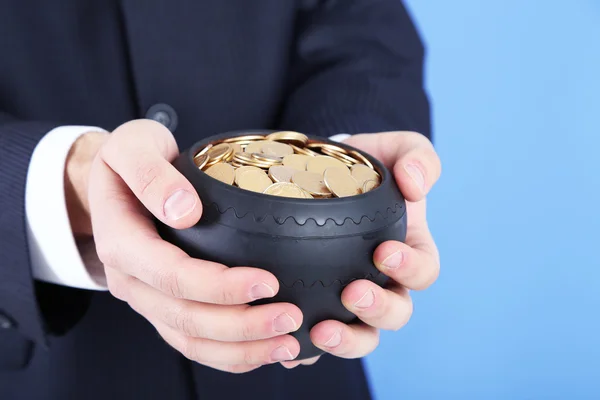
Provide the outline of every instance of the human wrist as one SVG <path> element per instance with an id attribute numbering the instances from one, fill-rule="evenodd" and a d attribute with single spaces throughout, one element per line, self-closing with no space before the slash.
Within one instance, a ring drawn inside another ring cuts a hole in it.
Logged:
<path id="1" fill-rule="evenodd" d="M 93 131 L 81 135 L 72 145 L 66 159 L 65 168 L 65 197 L 67 209 L 72 230 L 75 237 L 86 237 L 92 235 L 92 230 L 88 198 L 89 176 L 93 160 L 102 146 L 108 138 L 108 133 L 104 132 L 97 132 Z"/>

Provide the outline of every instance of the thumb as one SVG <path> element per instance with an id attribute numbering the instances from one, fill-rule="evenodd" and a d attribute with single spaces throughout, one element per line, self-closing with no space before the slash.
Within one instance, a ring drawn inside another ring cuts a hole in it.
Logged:
<path id="1" fill-rule="evenodd" d="M 435 151 L 431 145 L 417 145 L 413 146 L 399 147 L 397 159 L 393 167 L 393 172 L 398 186 L 406 199 L 409 201 L 415 202 L 423 199 L 439 178 L 441 171 L 441 162 Z"/>
<path id="2" fill-rule="evenodd" d="M 191 227 L 200 219 L 202 212 L 202 205 L 195 189 L 185 177 L 171 165 L 170 161 L 176 158 L 179 152 L 174 138 L 169 130 L 159 123 L 149 120 L 135 120 L 124 124 L 116 129 L 99 153 L 99 159 L 115 172 L 145 207 L 157 218 L 164 223 L 174 228 L 179 229 Z"/>

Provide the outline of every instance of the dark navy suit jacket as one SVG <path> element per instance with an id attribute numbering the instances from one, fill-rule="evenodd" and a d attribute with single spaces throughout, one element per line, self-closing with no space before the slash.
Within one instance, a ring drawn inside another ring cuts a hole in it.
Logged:
<path id="1" fill-rule="evenodd" d="M 276 399 L 362 399 L 370 397 L 360 362 L 326 357 L 314 366 L 287 370 L 275 364 L 244 375 L 227 375 L 190 362 L 166 345 L 146 321 L 107 293 L 96 293 L 37 282 L 32 278 L 24 222 L 24 190 L 29 159 L 40 138 L 57 125 L 95 125 L 110 130 L 128 120 L 145 117 L 156 118 L 171 128 L 182 150 L 202 137 L 225 131 L 260 128 L 293 130 L 325 136 L 340 133 L 412 130 L 430 135 L 429 107 L 423 88 L 423 47 L 401 0 L 116 0 L 91 1 L 69 0 L 0 0 L 0 399 L 230 399 L 245 398 Z"/>

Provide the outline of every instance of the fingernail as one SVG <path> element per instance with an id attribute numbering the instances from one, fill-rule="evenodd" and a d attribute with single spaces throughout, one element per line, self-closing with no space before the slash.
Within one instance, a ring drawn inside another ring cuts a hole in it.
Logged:
<path id="1" fill-rule="evenodd" d="M 265 283 L 262 283 L 252 286 L 250 294 L 251 298 L 255 300 L 265 298 L 269 298 L 274 296 L 275 295 L 275 291 L 270 286 Z"/>
<path id="2" fill-rule="evenodd" d="M 390 269 L 395 269 L 399 268 L 402 263 L 404 259 L 404 254 L 400 251 L 396 251 L 398 252 L 393 253 L 383 260 L 382 264 L 385 268 Z"/>
<path id="3" fill-rule="evenodd" d="M 172 220 L 177 220 L 191 213 L 194 208 L 196 204 L 196 197 L 189 192 L 182 189 L 177 191 L 173 194 L 165 201 L 164 206 L 164 214 L 167 219 Z"/>
<path id="4" fill-rule="evenodd" d="M 425 180 L 424 175 L 421 169 L 417 166 L 413 164 L 409 164 L 404 166 L 405 170 L 422 192 L 426 191 L 425 190 Z"/>
<path id="5" fill-rule="evenodd" d="M 273 329 L 277 332 L 285 333 L 290 332 L 296 331 L 298 327 L 296 323 L 292 317 L 289 314 L 285 313 L 280 315 L 273 320 Z"/>
<path id="6" fill-rule="evenodd" d="M 278 347 L 272 351 L 271 356 L 272 361 L 276 362 L 293 360 L 294 358 L 290 351 L 289 351 L 287 347 L 283 346 Z"/>
<path id="7" fill-rule="evenodd" d="M 372 289 L 369 289 L 354 305 L 355 307 L 360 308 L 367 308 L 373 305 L 374 301 L 374 293 Z"/>
<path id="8" fill-rule="evenodd" d="M 340 345 L 341 343 L 341 333 L 337 330 L 323 346 L 330 348 L 334 348 Z"/>

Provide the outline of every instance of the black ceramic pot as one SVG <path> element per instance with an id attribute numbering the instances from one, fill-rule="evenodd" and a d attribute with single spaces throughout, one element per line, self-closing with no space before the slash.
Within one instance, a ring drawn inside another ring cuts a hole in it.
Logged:
<path id="1" fill-rule="evenodd" d="M 163 238 L 181 248 L 192 257 L 218 262 L 230 266 L 254 266 L 273 272 L 280 282 L 280 290 L 275 298 L 260 302 L 291 302 L 303 311 L 303 325 L 293 335 L 300 342 L 301 350 L 298 360 L 318 356 L 322 351 L 312 345 L 309 335 L 311 327 L 324 320 L 333 319 L 348 323 L 357 317 L 343 307 L 340 298 L 343 288 L 355 279 L 368 279 L 382 286 L 387 278 L 374 267 L 372 260 L 373 252 L 379 244 L 387 240 L 405 241 L 406 232 L 406 212 L 405 202 L 390 172 L 377 160 L 365 153 L 382 177 L 381 185 L 368 193 L 351 197 L 328 199 L 295 199 L 271 196 L 244 190 L 221 182 L 198 170 L 193 161 L 193 156 L 207 144 L 227 138 L 250 133 L 271 133 L 271 131 L 245 131 L 226 133 L 204 139 L 185 151 L 174 162 L 174 166 L 195 186 L 204 208 L 202 219 L 194 226 L 184 230 L 176 230 L 159 223 L 159 232 Z M 321 141 L 333 143 L 323 138 L 309 137 Z M 342 147 L 352 148 L 342 144 L 334 143 Z"/>

